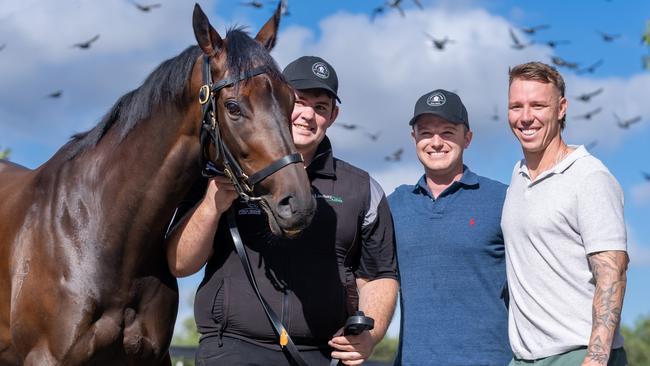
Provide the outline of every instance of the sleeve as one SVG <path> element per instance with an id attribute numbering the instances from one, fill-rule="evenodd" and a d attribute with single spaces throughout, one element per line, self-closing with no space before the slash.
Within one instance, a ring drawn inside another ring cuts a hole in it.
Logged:
<path id="1" fill-rule="evenodd" d="M 396 258 L 395 253 L 395 237 L 392 216 L 384 193 L 381 187 L 374 179 L 370 178 L 370 196 L 369 205 L 364 217 L 361 229 L 362 242 L 359 266 L 355 273 L 356 277 L 372 280 L 382 278 L 389 278 L 398 279 Z"/>
<path id="2" fill-rule="evenodd" d="M 624 202 L 622 189 L 614 177 L 607 170 L 598 170 L 588 175 L 583 186 L 578 189 L 578 225 L 583 243 L 587 254 L 609 250 L 619 250 L 626 251 L 627 245 L 627 238 L 624 217 Z"/>
<path id="3" fill-rule="evenodd" d="M 165 236 L 169 235 L 170 231 L 181 221 L 185 214 L 193 208 L 203 197 L 207 188 L 207 179 L 203 178 L 199 178 L 190 189 L 186 196 L 180 201 L 173 214 L 167 229 Z"/>

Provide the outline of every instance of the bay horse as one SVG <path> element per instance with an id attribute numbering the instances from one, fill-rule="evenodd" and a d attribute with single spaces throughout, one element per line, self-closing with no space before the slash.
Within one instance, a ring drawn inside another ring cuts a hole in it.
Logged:
<path id="1" fill-rule="evenodd" d="M 162 241 L 175 207 L 201 175 L 200 158 L 212 159 L 217 168 L 225 168 L 230 155 L 230 174 L 247 190 L 241 195 L 260 199 L 274 233 L 293 236 L 309 225 L 315 209 L 308 178 L 290 135 L 290 118 L 295 96 L 268 52 L 274 46 L 280 19 L 280 7 L 252 40 L 241 28 L 230 29 L 223 40 L 197 4 L 192 19 L 197 44 L 158 66 L 139 87 L 121 97 L 95 128 L 73 136 L 52 158 L 34 171 L 5 161 L 0 162 L 0 365 L 171 365 L 168 351 L 178 306 L 178 284 L 167 267 Z"/>

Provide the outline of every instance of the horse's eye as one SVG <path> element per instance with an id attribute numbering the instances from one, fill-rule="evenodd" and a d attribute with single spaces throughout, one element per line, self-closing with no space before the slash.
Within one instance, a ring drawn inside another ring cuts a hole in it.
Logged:
<path id="1" fill-rule="evenodd" d="M 239 116 L 241 115 L 241 111 L 239 106 L 237 102 L 231 101 L 226 101 L 224 105 L 229 114 L 233 116 Z"/>

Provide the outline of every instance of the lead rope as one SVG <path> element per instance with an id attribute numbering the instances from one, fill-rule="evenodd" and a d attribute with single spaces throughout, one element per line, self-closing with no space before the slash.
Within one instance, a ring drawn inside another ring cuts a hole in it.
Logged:
<path id="1" fill-rule="evenodd" d="M 230 207 L 227 217 L 230 231 L 236 251 L 239 257 L 245 272 L 251 285 L 261 304 L 280 342 L 278 342 L 282 349 L 287 351 L 297 366 L 309 366 L 301 356 L 298 350 L 278 316 L 269 305 L 260 292 L 253 274 L 249 259 L 237 227 L 235 219 L 234 208 Z"/>

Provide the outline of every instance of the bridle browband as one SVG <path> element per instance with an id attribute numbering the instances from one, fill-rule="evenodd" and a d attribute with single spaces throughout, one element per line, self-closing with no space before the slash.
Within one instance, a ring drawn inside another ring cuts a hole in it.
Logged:
<path id="1" fill-rule="evenodd" d="M 232 75 L 213 84 L 210 66 L 210 57 L 204 54 L 202 69 L 203 84 L 199 91 L 199 100 L 202 110 L 200 141 L 201 151 L 199 158 L 203 176 L 208 178 L 218 176 L 227 176 L 232 182 L 239 196 L 246 201 L 260 201 L 261 197 L 252 195 L 255 185 L 284 167 L 291 164 L 305 162 L 300 154 L 296 153 L 287 155 L 274 161 L 264 168 L 249 176 L 245 174 L 240 165 L 222 139 L 220 133 L 216 102 L 221 89 L 232 86 L 241 81 L 268 72 L 270 67 L 266 65 L 256 67 L 237 75 Z M 216 163 L 206 154 L 209 141 L 214 144 L 216 151 L 216 160 L 222 159 L 223 170 L 219 170 Z"/>

